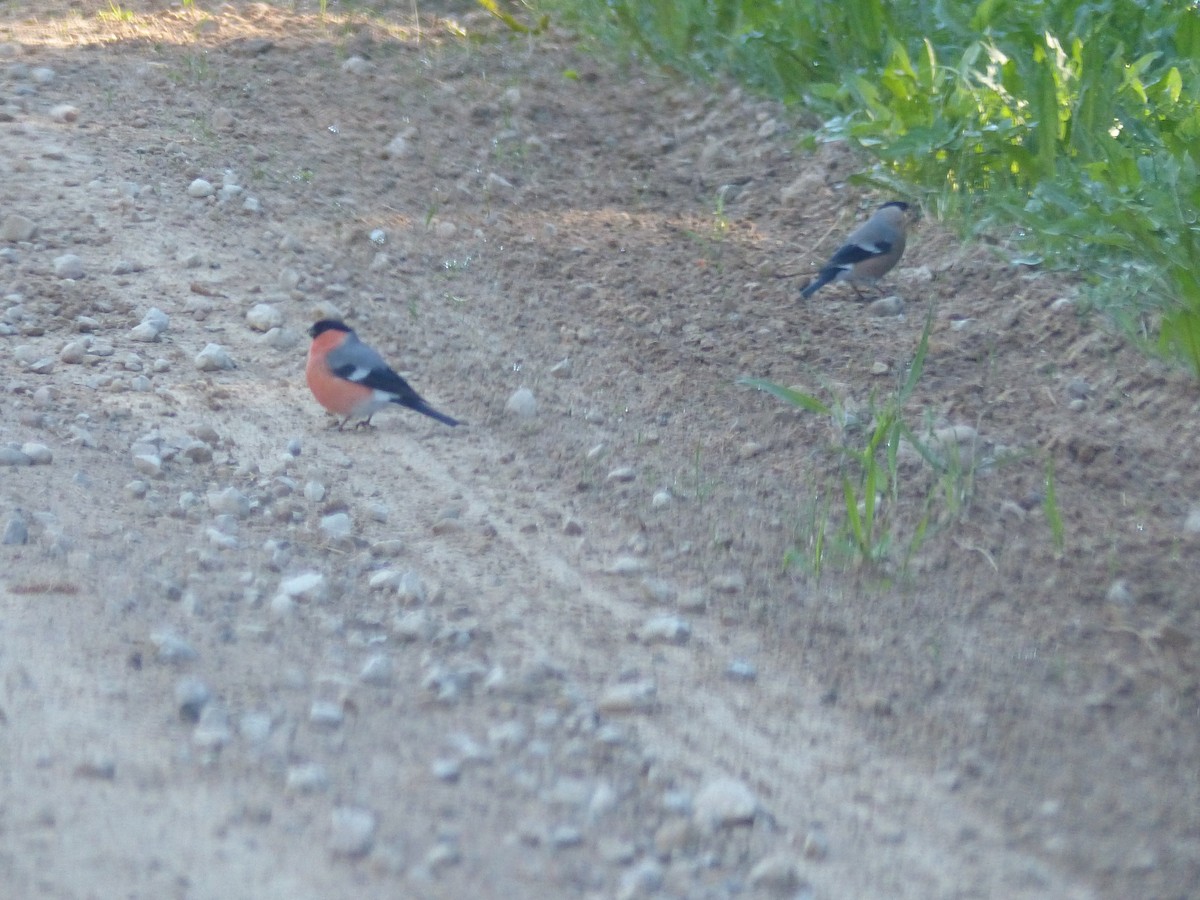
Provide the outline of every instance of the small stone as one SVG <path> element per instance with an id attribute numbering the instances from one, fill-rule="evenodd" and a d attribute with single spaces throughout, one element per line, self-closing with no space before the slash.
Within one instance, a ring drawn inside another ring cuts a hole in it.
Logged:
<path id="1" fill-rule="evenodd" d="M 10 518 L 4 529 L 3 536 L 0 540 L 0 544 L 14 546 L 27 544 L 29 537 L 27 526 L 25 520 L 18 512 Z"/>
<path id="2" fill-rule="evenodd" d="M 758 442 L 751 441 L 742 444 L 738 451 L 738 458 L 742 460 L 748 460 L 756 457 L 762 454 L 767 448 Z"/>
<path id="3" fill-rule="evenodd" d="M 247 323 L 253 330 L 263 333 L 282 326 L 284 320 L 283 315 L 277 307 L 271 304 L 260 303 L 253 306 L 246 314 Z"/>
<path id="4" fill-rule="evenodd" d="M 651 502 L 652 507 L 656 509 L 661 509 L 670 505 L 673 499 L 672 494 L 668 491 L 664 490 L 660 490 L 653 495 Z"/>
<path id="5" fill-rule="evenodd" d="M 213 458 L 213 451 L 211 446 L 203 441 L 197 440 L 190 442 L 184 449 L 182 455 L 194 463 L 199 464 L 211 462 Z"/>
<path id="6" fill-rule="evenodd" d="M 652 708 L 656 694 L 656 686 L 654 681 L 645 681 L 620 683 L 607 688 L 598 699 L 597 706 L 602 713 L 624 713 L 646 711 Z"/>
<path id="7" fill-rule="evenodd" d="M 196 198 L 206 198 L 212 196 L 215 192 L 215 188 L 212 183 L 202 178 L 197 178 L 187 187 L 187 193 L 189 197 Z"/>
<path id="8" fill-rule="evenodd" d="M 279 586 L 279 593 L 290 598 L 301 599 L 311 602 L 319 602 L 325 598 L 327 590 L 326 578 L 322 573 L 308 572 L 282 580 Z"/>
<path id="9" fill-rule="evenodd" d="M 370 61 L 360 56 L 355 55 L 348 58 L 341 64 L 342 71 L 357 76 L 363 76 L 369 73 L 373 67 Z"/>
<path id="10" fill-rule="evenodd" d="M 743 660 L 734 660 L 729 665 L 726 670 L 727 677 L 734 681 L 751 682 L 757 680 L 757 668 L 750 662 Z"/>
<path id="11" fill-rule="evenodd" d="M 196 677 L 188 677 L 181 680 L 176 684 L 174 693 L 176 705 L 181 718 L 189 722 L 198 722 L 202 710 L 211 698 L 211 692 L 205 683 Z"/>
<path id="12" fill-rule="evenodd" d="M 364 683 L 379 686 L 385 686 L 391 683 L 394 677 L 394 666 L 390 657 L 385 654 L 377 654 L 367 659 L 362 668 L 358 679 Z"/>
<path id="13" fill-rule="evenodd" d="M 740 572 L 734 571 L 715 576 L 711 582 L 712 588 L 718 592 L 730 594 L 739 593 L 745 590 L 746 584 L 745 576 Z"/>
<path id="14" fill-rule="evenodd" d="M 233 369 L 235 365 L 232 359 L 224 348 L 214 343 L 209 343 L 195 358 L 195 366 L 201 371 L 215 371 Z"/>
<path id="15" fill-rule="evenodd" d="M 606 477 L 606 481 L 620 483 L 626 483 L 634 481 L 636 477 L 636 473 L 634 469 L 630 467 L 622 467 L 610 471 Z"/>
<path id="16" fill-rule="evenodd" d="M 462 762 L 456 759 L 444 758 L 437 758 L 431 765 L 431 771 L 438 780 L 448 783 L 453 783 L 458 781 L 462 772 Z"/>
<path id="17" fill-rule="evenodd" d="M 899 296 L 889 296 L 874 301 L 868 304 L 867 310 L 870 315 L 878 317 L 894 317 L 902 315 L 904 311 L 904 302 Z"/>
<path id="18" fill-rule="evenodd" d="M 758 799 L 751 789 L 742 782 L 731 778 L 720 778 L 708 783 L 697 792 L 694 802 L 693 818 L 700 826 L 715 830 L 719 828 L 751 824 L 760 807 Z"/>
<path id="19" fill-rule="evenodd" d="M 27 442 L 21 446 L 20 451 L 28 457 L 33 465 L 47 465 L 51 464 L 53 457 L 52 451 L 44 444 L 32 442 Z"/>
<path id="20" fill-rule="evenodd" d="M 829 855 L 829 843 L 828 838 L 824 831 L 819 828 L 814 828 L 805 835 L 802 849 L 805 858 L 813 860 L 823 860 Z"/>
<path id="21" fill-rule="evenodd" d="M 379 541 L 371 545 L 370 552 L 373 557 L 380 558 L 393 558 L 398 557 L 404 553 L 405 547 L 404 541 L 397 539 L 390 539 Z"/>
<path id="22" fill-rule="evenodd" d="M 687 621 L 678 617 L 669 615 L 651 618 L 645 622 L 639 632 L 639 639 L 646 644 L 670 644 L 681 645 L 687 642 L 691 633 L 691 627 Z"/>
<path id="23" fill-rule="evenodd" d="M 1135 598 L 1124 579 L 1118 579 L 1113 581 L 1106 595 L 1107 602 L 1119 607 L 1130 608 L 1135 605 Z"/>
<path id="24" fill-rule="evenodd" d="M 446 220 L 437 220 L 433 226 L 436 236 L 443 239 L 447 239 L 453 237 L 457 232 L 457 227 L 453 222 Z"/>
<path id="25" fill-rule="evenodd" d="M 192 743 L 206 750 L 219 750 L 233 739 L 233 729 L 229 725 L 229 712 L 219 703 L 208 703 L 200 712 L 200 719 L 196 725 L 196 731 L 192 731 Z"/>
<path id="26" fill-rule="evenodd" d="M 554 365 L 550 370 L 550 374 L 554 377 L 561 379 L 569 378 L 572 373 L 572 364 L 570 358 L 565 358 Z"/>
<path id="27" fill-rule="evenodd" d="M 349 538 L 353 530 L 353 523 L 350 516 L 344 512 L 337 512 L 320 518 L 319 526 L 326 538 L 336 541 Z"/>
<path id="28" fill-rule="evenodd" d="M 646 568 L 646 563 L 642 560 L 636 557 L 630 556 L 622 556 L 616 558 L 605 571 L 609 574 L 628 577 L 642 573 Z"/>
<path id="29" fill-rule="evenodd" d="M 87 756 L 74 770 L 76 776 L 101 780 L 113 780 L 115 776 L 115 761 L 110 754 L 100 751 L 92 750 Z"/>
<path id="30" fill-rule="evenodd" d="M 640 900 L 656 896 L 664 885 L 664 871 L 662 866 L 653 859 L 644 859 L 635 866 L 621 873 L 614 900 Z"/>
<path id="31" fill-rule="evenodd" d="M 694 824 L 689 819 L 671 819 L 659 827 L 653 836 L 655 853 L 662 859 L 667 859 L 688 849 L 688 847 L 697 843 L 700 836 Z"/>
<path id="32" fill-rule="evenodd" d="M 159 455 L 152 453 L 140 453 L 133 456 L 133 466 L 140 474 L 155 478 L 161 477 L 163 462 Z"/>
<path id="33" fill-rule="evenodd" d="M 801 883 L 800 868 L 794 857 L 781 853 L 763 858 L 749 872 L 749 882 L 755 887 L 781 895 L 795 890 Z"/>
<path id="34" fill-rule="evenodd" d="M 59 358 L 61 362 L 68 364 L 80 364 L 85 360 L 87 352 L 87 344 L 86 340 L 80 340 L 67 343 L 59 353 Z"/>
<path id="35" fill-rule="evenodd" d="M 206 496 L 209 507 L 214 513 L 234 516 L 238 518 L 244 518 L 250 514 L 251 506 L 249 498 L 238 489 L 234 487 L 229 487 L 223 490 L 216 490 L 208 492 Z"/>
<path id="36" fill-rule="evenodd" d="M 252 711 L 242 714 L 238 723 L 238 731 L 242 738 L 252 745 L 259 746 L 264 745 L 270 736 L 272 728 L 272 719 L 270 714 L 265 712 Z"/>
<path id="37" fill-rule="evenodd" d="M 50 118 L 61 123 L 73 123 L 78 119 L 79 113 L 79 109 L 71 104 L 63 103 L 52 106 L 48 112 Z"/>
<path id="38" fill-rule="evenodd" d="M 511 395 L 505 406 L 507 411 L 523 418 L 533 417 L 537 412 L 537 403 L 532 391 L 527 388 L 520 388 Z"/>
<path id="39" fill-rule="evenodd" d="M 1091 385 L 1087 380 L 1080 377 L 1075 377 L 1070 380 L 1067 385 L 1066 390 L 1068 397 L 1072 399 L 1085 400 L 1089 397 L 1093 390 Z"/>
<path id="40" fill-rule="evenodd" d="M 1191 508 L 1183 524 L 1183 529 L 1185 533 L 1193 535 L 1200 535 L 1200 505 Z"/>
<path id="41" fill-rule="evenodd" d="M 315 701 L 311 704 L 309 719 L 312 724 L 320 727 L 333 728 L 339 727 L 344 722 L 344 712 L 341 704 L 328 701 Z"/>
<path id="42" fill-rule="evenodd" d="M 325 767 L 317 763 L 307 763 L 289 766 L 286 775 L 285 787 L 288 792 L 302 794 L 310 794 L 325 790 L 329 784 L 329 777 Z"/>
<path id="43" fill-rule="evenodd" d="M 169 631 L 164 630 L 151 635 L 150 639 L 156 650 L 158 660 L 165 663 L 174 664 L 181 664 L 195 659 L 197 655 L 195 650 L 186 641 Z"/>
<path id="44" fill-rule="evenodd" d="M 577 828 L 573 826 L 564 825 L 556 828 L 550 833 L 548 842 L 552 848 L 559 849 L 564 849 L 579 846 L 583 840 L 582 832 Z"/>
<path id="45" fill-rule="evenodd" d="M 131 329 L 129 336 L 131 340 L 148 343 L 157 341 L 161 332 L 153 325 L 149 323 L 143 322 Z"/>
<path id="46" fill-rule="evenodd" d="M 37 227 L 34 221 L 25 216 L 15 213 L 9 213 L 0 223 L 0 240 L 8 242 L 27 242 L 33 239 L 37 232 Z"/>
<path id="47" fill-rule="evenodd" d="M 407 137 L 403 134 L 397 134 L 386 146 L 383 151 L 382 155 L 384 159 L 404 159 L 410 157 L 413 153 L 413 148 L 411 143 Z"/>
<path id="48" fill-rule="evenodd" d="M 355 807 L 336 807 L 331 814 L 331 822 L 329 848 L 334 855 L 355 858 L 366 855 L 372 847 L 376 826 L 376 816 L 371 810 Z"/>
<path id="49" fill-rule="evenodd" d="M 232 130 L 235 124 L 235 117 L 231 111 L 223 107 L 219 107 L 213 111 L 211 119 L 212 125 L 215 130 L 222 131 L 227 131 Z"/>
<path id="50" fill-rule="evenodd" d="M 54 273 L 59 278 L 76 280 L 84 277 L 84 266 L 81 258 L 73 254 L 66 254 L 55 258 L 53 262 Z"/>

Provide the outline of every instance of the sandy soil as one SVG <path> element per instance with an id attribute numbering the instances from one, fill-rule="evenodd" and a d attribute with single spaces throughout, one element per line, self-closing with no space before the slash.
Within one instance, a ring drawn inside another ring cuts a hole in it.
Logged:
<path id="1" fill-rule="evenodd" d="M 15 465 L 0 466 L 0 869 L 11 897 L 1189 897 L 1200 883 L 1197 575 L 1200 571 L 1200 395 L 1194 382 L 1109 333 L 1064 281 L 1012 265 L 924 220 L 886 288 L 904 301 L 904 315 L 876 316 L 841 287 L 798 301 L 804 278 L 877 198 L 847 183 L 858 164 L 837 146 L 800 150 L 801 124 L 773 104 L 591 57 L 567 33 L 517 39 L 463 4 L 377 4 L 377 12 L 229 3 L 204 9 L 88 3 L 0 6 L 0 221 L 0 446 Z M 940 472 L 904 454 L 895 495 L 881 496 L 882 563 L 865 567 L 837 548 L 847 447 L 861 447 L 903 380 L 930 314 L 925 369 L 902 414 L 916 433 L 958 426 L 963 461 Z M 373 430 L 333 432 L 302 379 L 308 324 L 341 314 L 437 407 L 470 423 L 454 430 L 401 410 L 377 414 Z M 797 386 L 836 405 L 835 418 L 797 410 L 737 382 L 747 375 Z M 517 389 L 532 390 L 538 411 L 526 418 L 505 409 Z M 1060 548 L 1046 510 L 1047 462 L 1064 535 Z M 213 343 L 234 367 L 201 371 L 195 358 Z M 139 328 L 153 307 L 170 317 L 166 329 Z M 219 194 L 189 196 L 197 178 Z"/>

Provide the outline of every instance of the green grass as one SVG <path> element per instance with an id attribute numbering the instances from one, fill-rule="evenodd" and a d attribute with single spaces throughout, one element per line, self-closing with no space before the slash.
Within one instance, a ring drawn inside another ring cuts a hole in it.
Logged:
<path id="1" fill-rule="evenodd" d="M 932 306 L 916 349 L 895 392 L 883 398 L 873 397 L 863 413 L 853 417 L 833 402 L 763 379 L 743 378 L 739 383 L 767 392 L 794 407 L 831 419 L 842 437 L 841 445 L 833 448 L 836 469 L 826 475 L 798 517 L 793 546 L 784 562 L 798 567 L 819 580 L 826 567 L 861 565 L 885 575 L 906 572 L 912 556 L 923 546 L 932 529 L 941 529 L 961 519 L 968 511 L 978 463 L 977 453 L 961 454 L 957 442 L 937 439 L 929 428 L 913 429 L 905 410 L 922 377 L 934 312 Z M 929 479 L 910 466 L 902 470 L 901 453 L 907 453 L 924 464 L 921 471 L 933 473 Z"/>
<path id="2" fill-rule="evenodd" d="M 1133 334 L 1150 334 L 1157 349 L 1184 361 L 1200 376 L 1200 178 L 1194 151 L 1200 143 L 1200 3 L 1190 0 L 980 0 L 959 3 L 922 0 L 543 0 L 537 6 L 594 35 L 694 78 L 728 75 L 767 95 L 804 106 L 822 116 L 824 137 L 844 138 L 876 158 L 875 168 L 860 178 L 902 195 L 920 197 L 934 215 L 1002 235 L 1014 259 L 1080 274 L 1090 300 Z"/>

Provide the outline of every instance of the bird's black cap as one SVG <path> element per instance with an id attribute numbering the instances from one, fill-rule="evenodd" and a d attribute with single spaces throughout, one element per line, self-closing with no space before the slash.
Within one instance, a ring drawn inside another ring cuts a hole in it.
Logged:
<path id="1" fill-rule="evenodd" d="M 309 331 L 310 337 L 315 338 L 327 331 L 338 331 L 348 333 L 352 330 L 344 323 L 339 320 L 329 319 L 322 319 L 310 327 Z"/>

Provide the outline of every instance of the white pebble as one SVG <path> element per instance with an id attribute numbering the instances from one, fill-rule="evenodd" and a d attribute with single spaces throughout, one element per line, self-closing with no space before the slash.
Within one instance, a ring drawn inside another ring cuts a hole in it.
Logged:
<path id="1" fill-rule="evenodd" d="M 65 279 L 78 279 L 84 276 L 84 267 L 81 258 L 73 254 L 66 254 L 55 258 L 53 262 L 54 273 L 57 277 Z"/>
<path id="2" fill-rule="evenodd" d="M 232 733 L 227 710 L 218 703 L 211 703 L 204 706 L 193 734 L 193 742 L 199 747 L 209 750 L 217 750 L 226 745 L 232 737 Z"/>
<path id="3" fill-rule="evenodd" d="M 37 234 L 37 226 L 32 220 L 22 214 L 11 213 L 5 216 L 0 226 L 0 241 L 11 242 L 24 242 L 29 241 Z"/>
<path id="4" fill-rule="evenodd" d="M 62 103 L 64 104 L 58 104 L 50 108 L 49 115 L 53 120 L 64 123 L 68 123 L 75 122 L 79 115 L 79 109 L 71 104 Z"/>
<path id="5" fill-rule="evenodd" d="M 212 490 L 207 493 L 207 501 L 212 513 L 230 515 L 240 518 L 248 516 L 251 510 L 251 504 L 249 498 L 238 489 L 232 486 L 222 490 Z"/>
<path id="6" fill-rule="evenodd" d="M 376 826 L 376 815 L 368 809 L 353 807 L 336 807 L 331 814 L 331 825 L 329 847 L 332 853 L 337 856 L 358 857 L 366 855 L 370 850 L 373 843 Z"/>
<path id="7" fill-rule="evenodd" d="M 21 452 L 28 456 L 34 465 L 49 465 L 52 461 L 53 455 L 50 449 L 44 444 L 31 442 L 23 444 L 20 448 Z"/>
<path id="8" fill-rule="evenodd" d="M 367 74 L 372 70 L 372 65 L 370 61 L 360 56 L 355 55 L 350 57 L 344 61 L 341 67 L 343 72 L 358 76 L 362 76 Z"/>
<path id="9" fill-rule="evenodd" d="M 60 361 L 69 364 L 78 364 L 83 362 L 86 355 L 87 347 L 87 342 L 83 340 L 78 341 L 71 341 L 63 347 L 59 354 Z"/>
<path id="10" fill-rule="evenodd" d="M 326 579 L 324 575 L 316 572 L 308 572 L 282 580 L 279 586 L 279 592 L 284 596 L 318 602 L 324 599 L 327 589 Z"/>
<path id="11" fill-rule="evenodd" d="M 687 621 L 675 616 L 658 616 L 645 621 L 638 635 L 642 642 L 648 644 L 664 643 L 673 644 L 685 644 L 691 635 L 691 627 Z"/>
<path id="12" fill-rule="evenodd" d="M 307 763 L 288 767 L 286 777 L 286 788 L 289 792 L 306 794 L 325 790 L 329 784 L 329 777 L 324 766 L 317 763 Z"/>
<path id="13" fill-rule="evenodd" d="M 234 362 L 225 349 L 216 343 L 209 343 L 195 358 L 195 365 L 201 371 L 209 371 L 226 370 L 234 368 Z"/>
<path id="14" fill-rule="evenodd" d="M 534 416 L 537 412 L 537 403 L 532 391 L 527 388 L 522 387 L 512 394 L 506 404 L 506 410 L 520 417 L 527 418 Z"/>
<path id="15" fill-rule="evenodd" d="M 129 335 L 130 339 L 139 342 L 154 342 L 158 340 L 160 334 L 160 330 L 150 323 L 143 322 L 131 329 Z"/>
<path id="16" fill-rule="evenodd" d="M 196 652 L 186 641 L 169 631 L 164 630 L 151 635 L 150 640 L 155 647 L 159 661 L 167 663 L 181 663 L 196 659 Z"/>
<path id="17" fill-rule="evenodd" d="M 694 800 L 693 819 L 699 825 L 714 830 L 720 828 L 752 823 L 760 807 L 758 799 L 751 789 L 742 782 L 731 778 L 719 778 L 707 784 L 698 791 Z"/>
<path id="18" fill-rule="evenodd" d="M 635 470 L 630 467 L 622 467 L 613 470 L 608 474 L 606 480 L 610 482 L 626 483 L 635 480 L 636 476 Z"/>
<path id="19" fill-rule="evenodd" d="M 321 530 L 329 539 L 338 540 L 348 538 L 351 534 L 354 527 L 351 518 L 346 512 L 338 512 L 322 517 L 319 524 Z"/>
<path id="20" fill-rule="evenodd" d="M 272 728 L 272 719 L 270 713 L 255 711 L 251 711 L 242 714 L 238 723 L 238 731 L 242 738 L 252 745 L 262 745 L 269 739 Z"/>
<path id="21" fill-rule="evenodd" d="M 1183 528 L 1186 533 L 1200 535 L 1200 506 L 1195 506 L 1189 512 L 1185 520 Z"/>
<path id="22" fill-rule="evenodd" d="M 323 727 L 335 728 L 341 725 L 344 719 L 344 712 L 340 703 L 328 701 L 314 701 L 311 706 L 309 719 L 312 724 Z"/>
<path id="23" fill-rule="evenodd" d="M 215 187 L 208 181 L 201 178 L 197 178 L 188 186 L 187 191 L 188 196 L 195 198 L 206 198 L 215 194 Z"/>
<path id="24" fill-rule="evenodd" d="M 648 710 L 653 704 L 656 693 L 656 684 L 652 681 L 641 681 L 620 683 L 609 687 L 601 695 L 597 703 L 598 710 L 605 713 L 621 713 Z"/>
<path id="25" fill-rule="evenodd" d="M 380 686 L 390 684 L 394 675 L 394 666 L 390 657 L 385 654 L 378 654 L 367 659 L 360 672 L 359 679 L 365 683 Z"/>
<path id="26" fill-rule="evenodd" d="M 383 158 L 388 159 L 401 159 L 406 158 L 412 155 L 412 145 L 405 135 L 396 135 L 385 148 L 383 152 Z"/>
<path id="27" fill-rule="evenodd" d="M 667 507 L 672 503 L 673 497 L 669 491 L 664 490 L 660 490 L 653 495 L 651 502 L 652 507 L 656 509 L 661 509 Z"/>

